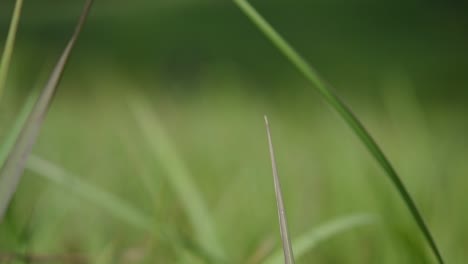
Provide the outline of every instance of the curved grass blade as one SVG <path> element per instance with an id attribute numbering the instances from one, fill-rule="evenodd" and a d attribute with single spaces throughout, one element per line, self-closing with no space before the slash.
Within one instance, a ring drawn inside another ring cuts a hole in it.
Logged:
<path id="1" fill-rule="evenodd" d="M 19 22 L 22 8 L 23 4 L 23 0 L 16 0 L 12 18 L 8 32 L 6 42 L 0 63 L 0 101 L 1 101 L 8 73 L 11 59 L 13 52 L 16 35 Z"/>
<path id="2" fill-rule="evenodd" d="M 80 18 L 73 34 L 57 63 L 46 85 L 40 94 L 17 139 L 13 148 L 9 154 L 7 159 L 0 171 L 0 223 L 16 190 L 25 167 L 26 161 L 30 153 L 35 142 L 48 109 L 49 108 L 61 78 L 71 52 L 79 35 L 90 10 L 93 0 L 87 0 Z"/>
<path id="3" fill-rule="evenodd" d="M 325 99 L 340 115 L 360 139 L 372 155 L 377 161 L 389 177 L 409 210 L 412 216 L 422 233 L 439 263 L 444 263 L 443 258 L 428 228 L 415 203 L 395 170 L 380 148 L 358 119 L 337 95 L 333 92 L 331 88 L 318 74 L 300 54 L 260 15 L 246 0 L 233 0 L 241 10 L 279 50 L 305 77 L 320 93 Z"/>
<path id="4" fill-rule="evenodd" d="M 287 222 L 286 213 L 284 206 L 284 202 L 282 194 L 281 185 L 279 179 L 277 165 L 275 157 L 274 151 L 271 134 L 270 127 L 266 114 L 264 117 L 267 134 L 270 156 L 271 161 L 275 192 L 277 204 L 278 214 L 280 227 L 280 231 L 282 242 L 284 257 L 284 264 L 293 264 L 295 263 L 293 251 L 289 235 Z"/>
<path id="5" fill-rule="evenodd" d="M 375 218 L 373 215 L 363 214 L 359 214 L 337 219 L 329 222 L 323 225 L 313 229 L 309 231 L 293 241 L 293 251 L 294 249 L 296 259 L 298 259 L 322 242 L 346 231 L 375 222 Z M 279 249 L 263 262 L 265 264 L 282 264 L 282 253 Z"/>
<path id="6" fill-rule="evenodd" d="M 196 241 L 199 247 L 217 263 L 224 261 L 225 257 L 224 250 L 219 242 L 215 228 L 214 221 L 210 215 L 208 207 L 203 200 L 202 196 L 192 179 L 192 176 L 171 141 L 158 118 L 156 114 L 150 110 L 149 106 L 142 100 L 138 100 L 130 105 L 137 123 L 150 147 L 156 159 L 160 160 L 162 165 L 167 172 L 167 179 L 180 200 L 194 231 Z"/>
<path id="7" fill-rule="evenodd" d="M 153 218 L 142 212 L 124 200 L 113 194 L 83 181 L 80 177 L 69 172 L 57 165 L 51 162 L 31 154 L 28 160 L 26 167 L 30 170 L 46 180 L 51 182 L 59 186 L 64 190 L 86 200 L 92 204 L 103 209 L 103 210 L 116 219 L 121 221 L 135 228 L 149 233 L 154 236 L 161 242 L 168 243 L 174 250 L 182 247 L 181 239 L 179 234 L 166 225 L 157 221 Z"/>
<path id="8" fill-rule="evenodd" d="M 142 214 L 137 210 L 129 205 L 125 202 L 117 197 L 82 181 L 77 177 L 71 174 L 63 169 L 48 161 L 33 155 L 28 158 L 27 168 L 48 180 L 63 187 L 66 189 L 71 191 L 106 210 L 115 217 L 137 228 L 153 232 L 153 224 L 150 218 Z"/>

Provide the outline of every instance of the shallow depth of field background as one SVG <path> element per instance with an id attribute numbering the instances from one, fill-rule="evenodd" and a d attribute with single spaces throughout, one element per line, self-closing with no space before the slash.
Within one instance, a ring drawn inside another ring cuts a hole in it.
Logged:
<path id="1" fill-rule="evenodd" d="M 203 263 L 203 257 L 198 256 L 192 228 L 178 196 L 170 184 L 167 160 L 156 155 L 136 120 L 132 105 L 147 104 L 158 127 L 164 129 L 208 206 L 219 241 L 231 263 L 257 263 L 251 259 L 263 246 L 268 251 L 281 247 L 263 115 L 270 118 L 290 228 L 294 238 L 328 221 L 357 213 L 369 213 L 377 216 L 378 222 L 345 232 L 321 243 L 296 262 L 301 263 L 429 263 L 433 260 L 417 228 L 389 180 L 352 132 L 313 89 L 230 1 L 189 0 L 181 1 L 97 1 L 70 61 L 33 153 L 38 157 L 50 161 L 89 184 L 117 196 L 154 220 L 154 229 L 173 232 L 182 242 L 175 247 L 159 237 L 125 223 L 73 190 L 53 183 L 30 171 L 26 172 L 5 222 L 0 225 L 0 253 L 24 252 L 44 255 L 75 254 L 86 256 L 91 263 Z M 310 1 L 259 1 L 251 1 L 282 35 L 299 50 L 334 88 L 370 131 L 401 175 L 427 222 L 448 263 L 464 263 L 468 258 L 468 118 L 468 8 L 457 1 Z M 83 1 L 25 1 L 5 97 L 0 101 L 0 141 L 6 135 L 29 92 L 35 87 L 42 85 L 70 35 Z M 0 46 L 3 47 L 14 1 L 0 2 Z"/>

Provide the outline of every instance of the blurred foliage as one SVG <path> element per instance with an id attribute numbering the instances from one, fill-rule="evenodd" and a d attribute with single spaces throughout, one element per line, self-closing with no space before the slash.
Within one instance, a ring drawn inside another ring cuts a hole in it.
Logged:
<path id="1" fill-rule="evenodd" d="M 91 263 L 198 263 L 201 257 L 196 254 L 192 227 L 177 196 L 171 189 L 162 160 L 154 159 L 128 106 L 129 98 L 145 96 L 160 118 L 213 215 L 220 239 L 233 263 L 243 263 L 272 238 L 276 249 L 279 240 L 273 187 L 262 115 L 268 113 L 275 139 L 275 146 L 293 239 L 321 223 L 355 212 L 368 212 L 380 215 L 381 224 L 361 228 L 324 242 L 303 257 L 300 263 L 428 263 L 428 253 L 415 226 L 397 196 L 372 159 L 349 130 L 321 101 L 318 95 L 308 89 L 305 81 L 250 23 L 230 1 L 158 1 L 140 0 L 136 1 L 98 1 L 67 68 L 63 81 L 34 151 L 36 155 L 60 165 L 86 183 L 115 195 L 152 218 L 156 229 L 163 227 L 177 238 L 177 248 L 160 237 L 132 228 L 74 193 L 50 183 L 32 172 L 27 172 L 6 222 L 0 225 L 0 251 L 83 253 L 92 259 Z M 465 189 L 468 170 L 465 159 L 468 154 L 466 108 L 468 80 L 468 20 L 466 3 L 454 1 L 264 1 L 252 1 L 272 23 L 323 75 L 349 103 L 394 163 L 421 209 L 449 263 L 463 263 L 467 258 L 468 236 Z M 0 105 L 0 139 L 4 139 L 31 88 L 41 84 L 66 42 L 80 9 L 81 1 L 25 1 L 6 97 Z M 14 1 L 0 2 L 0 35 L 4 40 Z M 147 175 L 154 186 L 148 189 Z"/>
<path id="2" fill-rule="evenodd" d="M 464 69 L 468 66 L 468 20 L 465 5 L 454 1 L 387 1 L 383 2 L 363 1 L 253 1 L 257 7 L 290 42 L 318 68 L 323 75 L 340 89 L 347 89 L 347 83 L 355 83 L 359 92 L 372 92 L 383 74 L 396 68 L 410 74 L 417 84 L 416 88 L 423 94 L 432 97 L 446 96 L 455 101 L 467 89 L 459 89 L 460 84 L 468 84 Z M 89 61 L 105 63 L 100 67 L 117 66 L 139 78 L 143 75 L 180 81 L 197 82 L 200 74 L 208 72 L 233 71 L 261 83 L 272 84 L 285 78 L 302 79 L 295 71 L 243 16 L 230 1 L 140 1 L 129 3 L 122 1 L 110 4 L 104 1 L 97 1 L 92 17 L 77 51 L 75 62 L 85 67 Z M 53 60 L 73 25 L 74 18 L 80 4 L 67 1 L 26 2 L 17 45 L 22 49 L 16 55 L 27 62 L 17 66 L 19 71 L 35 74 L 44 66 L 44 62 Z M 6 29 L 13 1 L 9 1 L 8 9 L 1 7 L 1 33 Z"/>

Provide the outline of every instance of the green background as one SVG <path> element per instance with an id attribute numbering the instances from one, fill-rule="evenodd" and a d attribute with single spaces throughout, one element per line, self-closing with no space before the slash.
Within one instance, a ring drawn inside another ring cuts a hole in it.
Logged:
<path id="1" fill-rule="evenodd" d="M 42 255 L 81 254 L 94 263 L 204 263 L 196 247 L 193 228 L 170 181 L 166 161 L 153 155 L 129 104 L 149 104 L 200 192 L 214 220 L 214 227 L 230 263 L 260 263 L 252 259 L 264 246 L 269 252 L 280 247 L 276 206 L 263 121 L 264 113 L 270 118 L 292 239 L 322 224 L 342 216 L 365 212 L 375 214 L 379 220 L 374 224 L 353 229 L 323 242 L 298 259 L 297 263 L 427 263 L 433 260 L 415 224 L 385 175 L 350 130 L 303 78 L 230 1 L 97 1 L 74 51 L 33 153 L 58 165 L 91 185 L 117 196 L 154 220 L 154 228 L 174 233 L 180 242 L 177 246 L 116 219 L 103 208 L 66 187 L 54 184 L 27 170 L 5 222 L 0 225 L 0 254 L 24 252 Z M 393 163 L 416 201 L 448 263 L 463 263 L 468 257 L 467 157 L 468 18 L 466 4 L 455 1 L 255 1 L 251 2 L 271 23 L 321 74 L 360 118 Z M 42 85 L 70 35 L 82 4 L 69 1 L 29 1 L 25 0 L 5 96 L 0 100 L 0 138 L 4 139 L 29 91 Z M 0 30 L 2 42 L 6 36 L 14 1 L 3 1 L 0 5 Z"/>

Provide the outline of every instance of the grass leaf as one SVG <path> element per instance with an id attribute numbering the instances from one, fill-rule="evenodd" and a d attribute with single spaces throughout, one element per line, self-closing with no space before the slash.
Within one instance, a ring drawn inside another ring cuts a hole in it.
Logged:
<path id="1" fill-rule="evenodd" d="M 0 64 L 0 102 L 5 88 L 6 81 L 8 74 L 9 68 L 13 52 L 16 35 L 21 13 L 22 8 L 23 4 L 23 0 L 16 0 L 12 18 L 11 21 L 4 49 L 1 59 Z"/>
<path id="2" fill-rule="evenodd" d="M 375 217 L 371 215 L 365 214 L 360 214 L 341 218 L 331 221 L 325 224 L 311 230 L 307 232 L 295 240 L 293 242 L 293 250 L 294 250 L 296 259 L 298 259 L 316 246 L 321 242 L 341 233 L 355 228 L 361 226 L 370 224 L 375 221 Z M 269 264 L 282 264 L 282 253 L 280 249 L 274 253 L 267 259 L 262 263 Z"/>
<path id="3" fill-rule="evenodd" d="M 150 147 L 156 159 L 160 161 L 162 165 L 167 172 L 167 180 L 180 200 L 188 218 L 190 221 L 195 234 L 195 238 L 201 249 L 205 251 L 210 257 L 219 262 L 224 259 L 224 251 L 218 240 L 214 222 L 210 214 L 209 209 L 204 201 L 200 192 L 193 181 L 192 176 L 175 148 L 156 115 L 143 100 L 139 100 L 130 105 L 136 119 L 137 123 Z"/>
<path id="4" fill-rule="evenodd" d="M 0 150 L 0 166 L 2 166 L 8 157 L 8 153 L 12 150 L 19 134 L 33 108 L 37 95 L 36 93 L 31 93 L 28 97 L 22 108 L 20 112 L 17 116 L 11 130 L 5 139 L 2 143 Z"/>
<path id="5" fill-rule="evenodd" d="M 17 139 L 13 148 L 9 154 L 7 160 L 3 165 L 0 172 L 0 223 L 6 211 L 19 183 L 26 164 L 27 159 L 37 138 L 42 124 L 48 109 L 51 103 L 61 78 L 71 52 L 85 22 L 92 4 L 94 0 L 87 0 L 80 18 L 73 34 L 50 76 L 48 81 L 44 88 L 41 92 Z"/>
<path id="6" fill-rule="evenodd" d="M 82 197 L 106 210 L 116 218 L 121 220 L 137 228 L 153 232 L 153 224 L 150 218 L 142 214 L 138 211 L 122 200 L 115 196 L 80 180 L 80 178 L 66 171 L 62 168 L 48 161 L 36 156 L 30 155 L 27 165 L 27 168 L 48 180 L 56 184 L 61 186 L 64 190 L 68 190 Z"/>
<path id="7" fill-rule="evenodd" d="M 271 134 L 270 127 L 267 116 L 264 116 L 267 134 L 270 155 L 271 161 L 275 192 L 277 204 L 278 213 L 282 243 L 283 247 L 284 259 L 284 264 L 295 264 L 294 256 L 289 235 L 287 223 L 286 212 L 284 206 L 284 202 L 282 194 L 281 185 L 279 179 L 277 165 L 275 157 L 274 151 Z"/>
<path id="8" fill-rule="evenodd" d="M 428 228 L 415 203 L 395 170 L 380 148 L 358 119 L 337 95 L 333 92 L 331 88 L 318 74 L 311 66 L 262 16 L 245 0 L 233 0 L 242 11 L 279 50 L 306 78 L 322 95 L 325 99 L 340 115 L 359 138 L 386 173 L 398 191 L 400 196 L 405 203 L 416 223 L 421 231 L 439 263 L 444 263 L 443 258 Z"/>

